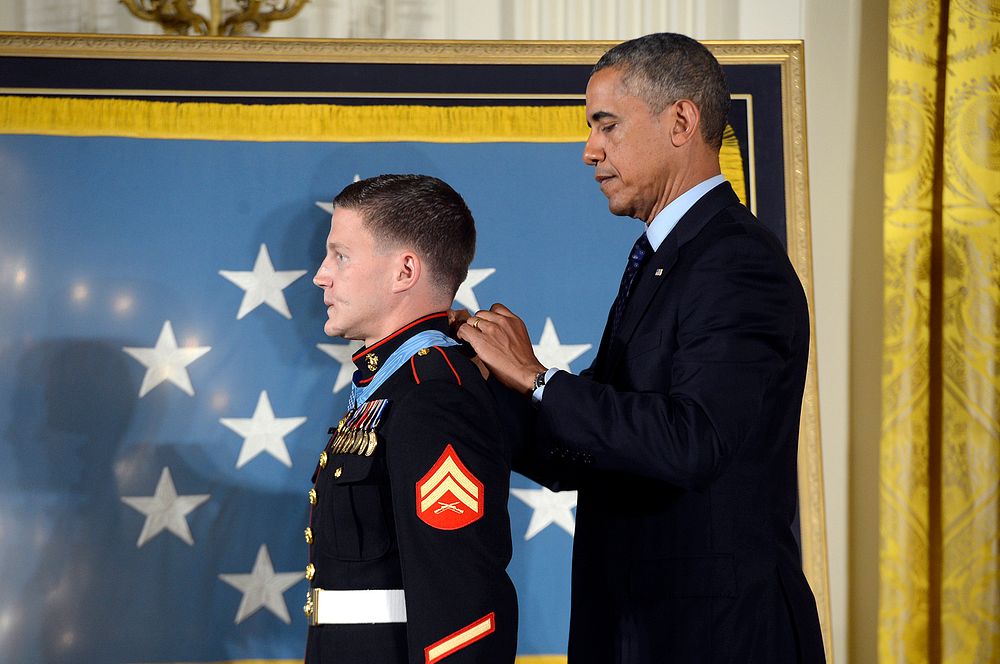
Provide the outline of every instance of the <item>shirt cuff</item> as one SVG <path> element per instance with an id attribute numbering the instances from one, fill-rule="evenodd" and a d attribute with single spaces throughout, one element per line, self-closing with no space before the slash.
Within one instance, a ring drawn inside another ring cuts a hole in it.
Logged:
<path id="1" fill-rule="evenodd" d="M 541 402 L 544 392 L 545 386 L 544 384 L 532 392 L 532 400 L 536 403 Z M 549 368 L 545 374 L 545 383 L 547 384 L 560 369 L 556 368 Z"/>

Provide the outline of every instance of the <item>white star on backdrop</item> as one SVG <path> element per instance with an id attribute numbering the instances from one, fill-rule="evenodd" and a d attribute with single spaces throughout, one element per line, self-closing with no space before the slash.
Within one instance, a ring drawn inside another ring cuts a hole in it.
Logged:
<path id="1" fill-rule="evenodd" d="M 364 345 L 362 341 L 352 341 L 347 344 L 318 343 L 317 348 L 336 360 L 341 365 L 332 391 L 336 393 L 350 384 L 356 367 L 351 359 L 353 355 Z"/>
<path id="2" fill-rule="evenodd" d="M 575 529 L 575 519 L 572 510 L 577 504 L 577 491 L 553 492 L 546 488 L 534 489 L 511 488 L 510 493 L 531 507 L 533 510 L 524 539 L 529 540 L 550 525 L 554 523 L 573 536 Z"/>
<path id="3" fill-rule="evenodd" d="M 273 266 L 266 245 L 261 243 L 252 271 L 236 271 L 220 270 L 219 274 L 245 291 L 236 317 L 238 321 L 262 304 L 266 304 L 289 320 L 292 317 L 282 290 L 305 274 L 306 270 L 292 270 L 276 271 Z"/>
<path id="4" fill-rule="evenodd" d="M 592 344 L 561 344 L 552 319 L 547 317 L 544 326 L 542 334 L 538 344 L 532 346 L 535 354 L 541 364 L 550 368 L 557 368 L 570 371 L 570 363 L 591 348 Z"/>
<path id="5" fill-rule="evenodd" d="M 265 451 L 287 467 L 291 467 L 292 463 L 284 440 L 285 436 L 305 422 L 307 417 L 275 418 L 266 390 L 261 392 L 254 412 L 251 418 L 219 418 L 221 423 L 244 438 L 235 468 L 239 469 L 249 461 Z"/>
<path id="6" fill-rule="evenodd" d="M 240 574 L 219 574 L 220 579 L 243 593 L 234 622 L 238 624 L 255 613 L 261 608 L 265 608 L 287 624 L 291 622 L 283 593 L 305 576 L 300 572 L 291 572 L 275 573 L 266 544 L 262 544 L 258 551 L 255 563 L 251 572 Z"/>
<path id="7" fill-rule="evenodd" d="M 148 541 L 164 530 L 168 530 L 189 545 L 193 545 L 193 538 L 186 520 L 187 515 L 210 498 L 210 494 L 178 495 L 168 466 L 164 467 L 162 471 L 153 496 L 138 496 L 120 497 L 123 502 L 146 516 L 145 521 L 137 542 L 137 548 L 141 547 Z"/>
<path id="8" fill-rule="evenodd" d="M 211 347 L 195 347 L 179 348 L 170 321 L 166 320 L 154 347 L 123 347 L 123 351 L 147 367 L 139 392 L 140 399 L 162 382 L 170 381 L 191 397 L 195 394 L 186 367 L 209 351 Z"/>
<path id="9" fill-rule="evenodd" d="M 473 289 L 477 285 L 496 272 L 496 268 L 483 268 L 473 269 L 469 268 L 467 277 L 459 287 L 456 293 L 454 300 L 462 306 L 474 312 L 481 308 Z"/>

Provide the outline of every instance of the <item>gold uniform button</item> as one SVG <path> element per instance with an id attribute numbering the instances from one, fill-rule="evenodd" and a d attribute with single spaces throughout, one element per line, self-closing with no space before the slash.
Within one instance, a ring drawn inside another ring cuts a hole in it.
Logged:
<path id="1" fill-rule="evenodd" d="M 319 458 L 319 463 L 320 467 L 325 469 L 328 460 L 328 456 L 326 451 L 322 451 Z"/>
<path id="2" fill-rule="evenodd" d="M 307 580 L 310 581 L 312 580 L 315 574 L 315 567 L 311 562 L 305 567 L 305 575 Z"/>
<path id="3" fill-rule="evenodd" d="M 335 469 L 333 474 L 335 478 L 339 478 L 342 474 L 343 470 L 343 467 L 339 467 Z"/>
<path id="4" fill-rule="evenodd" d="M 308 493 L 309 499 L 309 503 L 312 505 L 316 505 L 317 499 L 317 494 L 315 488 L 311 488 Z"/>
<path id="5" fill-rule="evenodd" d="M 417 353 L 417 355 L 422 357 L 427 355 L 431 352 L 429 348 L 421 348 Z"/>
<path id="6" fill-rule="evenodd" d="M 313 533 L 311 527 L 307 527 L 304 532 L 305 540 L 307 544 L 312 544 L 313 540 Z"/>

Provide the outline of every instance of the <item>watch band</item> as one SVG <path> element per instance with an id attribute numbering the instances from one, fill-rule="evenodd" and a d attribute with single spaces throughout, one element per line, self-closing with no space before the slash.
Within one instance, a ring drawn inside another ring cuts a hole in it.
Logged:
<path id="1" fill-rule="evenodd" d="M 548 369 L 546 369 L 535 375 L 532 386 L 530 392 L 532 394 L 537 390 L 545 385 L 546 376 Z"/>

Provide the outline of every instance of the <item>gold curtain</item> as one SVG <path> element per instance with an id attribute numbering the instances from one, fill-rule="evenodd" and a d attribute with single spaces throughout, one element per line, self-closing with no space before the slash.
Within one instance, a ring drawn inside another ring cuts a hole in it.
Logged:
<path id="1" fill-rule="evenodd" d="M 1000 210 L 1000 4 L 995 0 L 890 0 L 887 138 L 885 166 L 883 400 L 880 463 L 880 573 L 878 655 L 880 663 L 1000 662 L 1000 502 Z"/>

